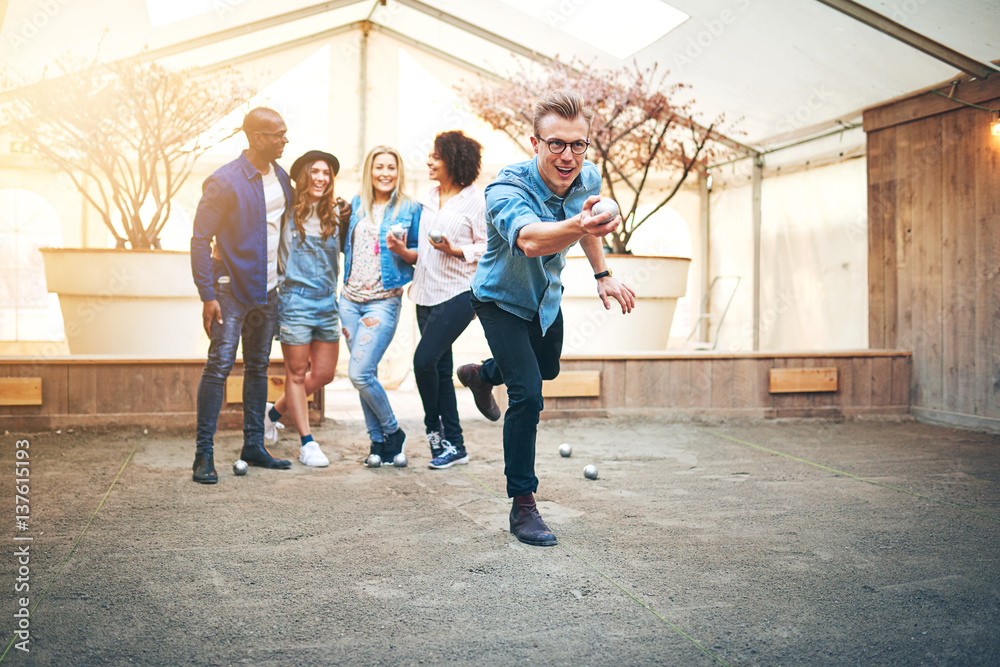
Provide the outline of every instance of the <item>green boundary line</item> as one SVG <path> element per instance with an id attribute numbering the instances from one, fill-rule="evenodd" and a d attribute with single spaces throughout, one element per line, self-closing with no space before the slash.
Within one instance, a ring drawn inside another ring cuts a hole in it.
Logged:
<path id="1" fill-rule="evenodd" d="M 133 447 L 104 495 L 85 526 L 50 581 L 41 594 L 29 613 L 28 618 L 29 620 L 66 564 L 76 549 L 80 541 L 99 511 L 135 452 L 135 447 Z M 0 662 L 2 662 L 17 638 L 16 632 L 0 657 Z"/>
<path id="2" fill-rule="evenodd" d="M 567 545 L 561 540 L 559 543 L 584 564 L 643 607 L 661 621 L 693 644 L 704 653 L 725 667 L 729 667 L 727 663 L 717 656 L 688 634 L 662 616 L 631 592 L 612 579 L 602 571 L 596 567 Z M 461 471 L 472 479 L 495 497 L 506 503 L 505 499 L 463 467 Z"/>
<path id="3" fill-rule="evenodd" d="M 783 457 L 870 484 L 906 494 L 991 519 L 1000 521 L 1000 517 L 954 503 L 934 498 L 883 483 L 872 480 L 798 457 L 782 452 L 774 450 L 727 435 L 706 429 L 698 428 L 696 430 L 735 442 L 772 454 Z"/>

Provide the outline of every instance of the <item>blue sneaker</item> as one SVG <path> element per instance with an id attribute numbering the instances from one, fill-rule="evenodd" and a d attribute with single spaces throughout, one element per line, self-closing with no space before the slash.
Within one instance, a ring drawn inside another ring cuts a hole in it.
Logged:
<path id="1" fill-rule="evenodd" d="M 444 445 L 442 454 L 431 461 L 429 467 L 435 469 L 444 469 L 456 464 L 468 464 L 469 458 L 464 446 L 457 447 L 449 442 L 442 440 L 442 444 Z"/>
<path id="2" fill-rule="evenodd" d="M 426 435 L 430 448 L 432 460 L 441 456 L 444 452 L 444 447 L 451 444 L 448 441 L 442 438 L 440 432 L 436 431 L 430 431 Z"/>

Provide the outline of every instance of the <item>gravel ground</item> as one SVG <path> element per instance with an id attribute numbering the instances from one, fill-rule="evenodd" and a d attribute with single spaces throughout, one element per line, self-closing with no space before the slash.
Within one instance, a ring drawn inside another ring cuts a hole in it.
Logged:
<path id="1" fill-rule="evenodd" d="M 552 549 L 521 545 L 508 533 L 500 425 L 471 417 L 465 425 L 470 465 L 430 471 L 419 418 L 407 416 L 409 468 L 367 469 L 361 464 L 368 447 L 360 418 L 331 419 L 315 433 L 333 463 L 326 469 L 258 470 L 237 478 L 228 469 L 240 450 L 240 433 L 221 433 L 215 444 L 220 483 L 210 487 L 192 483 L 193 431 L 85 430 L 5 435 L 0 464 L 3 496 L 14 506 L 15 442 L 30 442 L 30 529 L 19 532 L 8 513 L 0 577 L 5 594 L 0 625 L 12 639 L 21 595 L 30 598 L 29 653 L 6 644 L 3 662 L 14 665 L 720 665 L 1000 665 L 1000 439 L 990 435 L 940 428 L 909 421 L 705 421 L 636 414 L 604 419 L 542 422 L 538 439 L 539 506 L 561 543 Z M 14 592 L 19 565 L 14 550 L 30 545 L 29 592 Z M 274 453 L 296 460 L 297 439 L 286 434 Z M 581 469 L 592 462 L 601 470 L 597 481 L 585 480 Z M 573 444 L 572 458 L 558 456 L 562 442 Z"/>

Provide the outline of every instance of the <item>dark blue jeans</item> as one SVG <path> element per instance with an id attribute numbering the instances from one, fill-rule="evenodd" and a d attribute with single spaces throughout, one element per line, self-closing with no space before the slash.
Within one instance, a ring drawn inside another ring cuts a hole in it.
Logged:
<path id="1" fill-rule="evenodd" d="M 198 454 L 213 451 L 213 441 L 225 391 L 225 384 L 234 364 L 238 345 L 242 337 L 244 379 L 243 383 L 244 447 L 263 445 L 264 413 L 268 389 L 267 372 L 277 313 L 277 290 L 268 292 L 266 305 L 253 305 L 240 302 L 233 295 L 230 284 L 217 284 L 216 291 L 224 323 L 213 322 L 211 326 L 211 340 L 207 358 L 198 388 L 196 445 Z"/>
<path id="2" fill-rule="evenodd" d="M 453 362 L 452 345 L 476 316 L 471 303 L 471 291 L 466 291 L 442 303 L 432 306 L 416 306 L 416 315 L 421 338 L 415 350 L 413 365 L 415 378 L 425 414 L 424 420 L 426 432 L 441 431 L 444 438 L 456 446 L 465 445 L 459 418 L 453 379 Z"/>
<path id="3" fill-rule="evenodd" d="M 559 374 L 563 332 L 562 310 L 547 332 L 543 335 L 538 314 L 529 322 L 502 309 L 494 303 L 473 300 L 473 306 L 482 324 L 493 357 L 482 364 L 479 376 L 494 385 L 506 384 L 508 396 L 508 408 L 505 414 L 503 429 L 503 441 L 508 497 L 531 494 L 537 490 L 538 480 L 534 471 L 536 436 L 540 412 L 543 408 L 542 381 L 554 379 Z"/>

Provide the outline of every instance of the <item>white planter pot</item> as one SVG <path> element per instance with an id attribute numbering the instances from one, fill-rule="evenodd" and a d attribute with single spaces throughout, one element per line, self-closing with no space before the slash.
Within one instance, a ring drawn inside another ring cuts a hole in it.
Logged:
<path id="1" fill-rule="evenodd" d="M 562 276 L 565 289 L 562 300 L 564 323 L 563 354 L 600 354 L 666 350 L 677 299 L 685 295 L 690 259 L 682 258 L 622 255 L 608 255 L 607 262 L 615 276 L 631 287 L 637 294 L 636 308 L 624 316 L 617 302 L 611 299 L 611 310 L 605 310 L 598 296 L 592 268 L 585 257 L 569 257 Z"/>
<path id="2" fill-rule="evenodd" d="M 84 355 L 95 354 L 138 355 L 154 358 L 204 358 L 209 342 L 201 324 L 202 305 L 192 279 L 189 253 L 165 251 L 42 248 L 48 292 L 58 293 L 70 353 Z"/>

